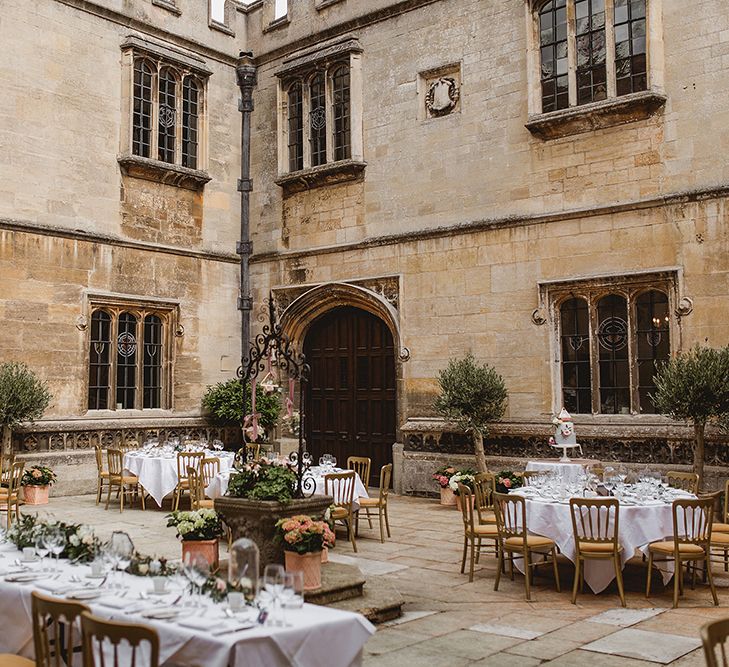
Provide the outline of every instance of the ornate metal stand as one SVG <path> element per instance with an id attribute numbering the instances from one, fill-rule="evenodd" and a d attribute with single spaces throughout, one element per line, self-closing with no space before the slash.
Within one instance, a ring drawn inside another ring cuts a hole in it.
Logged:
<path id="1" fill-rule="evenodd" d="M 307 451 L 304 435 L 305 420 L 304 401 L 310 370 L 303 354 L 298 354 L 282 329 L 276 318 L 273 296 L 270 293 L 268 301 L 268 323 L 263 325 L 262 332 L 255 336 L 250 346 L 249 352 L 238 372 L 245 392 L 260 372 L 266 371 L 269 360 L 274 354 L 279 373 L 299 383 L 299 413 L 298 450 L 291 453 L 289 457 L 296 469 L 297 483 L 295 498 L 303 498 L 313 495 L 317 484 L 311 474 L 307 474 L 311 466 L 312 460 L 311 454 Z"/>

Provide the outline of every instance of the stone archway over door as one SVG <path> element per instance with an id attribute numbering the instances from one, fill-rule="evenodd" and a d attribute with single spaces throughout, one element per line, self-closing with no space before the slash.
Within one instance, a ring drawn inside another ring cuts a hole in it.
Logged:
<path id="1" fill-rule="evenodd" d="M 392 447 L 396 437 L 396 383 L 394 347 L 391 332 L 383 321 L 369 312 L 353 307 L 337 307 L 315 320 L 307 332 L 304 342 L 304 352 L 312 369 L 305 409 L 307 417 L 305 424 L 307 447 L 316 462 L 323 453 L 332 453 L 341 467 L 345 467 L 347 456 L 369 456 L 372 461 L 370 484 L 378 486 L 380 466 L 392 462 Z"/>

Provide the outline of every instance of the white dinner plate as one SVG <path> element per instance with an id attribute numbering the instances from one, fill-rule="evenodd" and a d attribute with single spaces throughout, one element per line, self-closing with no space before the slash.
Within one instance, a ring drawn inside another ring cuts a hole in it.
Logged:
<path id="1" fill-rule="evenodd" d="M 31 582 L 48 576 L 49 575 L 37 572 L 23 572 L 17 574 L 9 575 L 5 577 L 5 581 L 9 582 L 18 583 L 22 583 Z"/>
<path id="2" fill-rule="evenodd" d="M 154 609 L 143 612 L 141 616 L 148 619 L 165 620 L 175 618 L 181 613 L 181 610 L 175 608 L 171 608 Z"/>
<path id="3" fill-rule="evenodd" d="M 81 589 L 77 590 L 68 592 L 65 597 L 69 599 L 76 600 L 92 600 L 97 598 L 101 596 L 102 592 L 98 590 L 92 589 Z"/>

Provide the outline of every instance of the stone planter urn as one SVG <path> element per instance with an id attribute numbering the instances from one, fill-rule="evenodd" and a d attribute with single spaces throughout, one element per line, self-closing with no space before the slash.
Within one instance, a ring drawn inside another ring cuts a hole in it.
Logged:
<path id="1" fill-rule="evenodd" d="M 284 564 L 284 552 L 282 546 L 274 541 L 276 523 L 280 519 L 302 514 L 322 518 L 326 510 L 333 502 L 332 496 L 315 495 L 308 498 L 296 499 L 283 503 L 276 501 L 263 501 L 223 496 L 214 500 L 214 508 L 221 516 L 226 525 L 230 528 L 233 540 L 243 537 L 253 540 L 259 548 L 261 574 L 267 564 L 275 563 Z M 317 557 L 322 558 L 318 552 Z"/>
<path id="2" fill-rule="evenodd" d="M 23 494 L 25 503 L 29 505 L 43 505 L 49 503 L 49 499 L 50 485 L 45 485 L 41 486 L 37 485 L 27 485 L 23 487 Z"/>
<path id="3" fill-rule="evenodd" d="M 217 539 L 210 540 L 182 540 L 182 562 L 185 563 L 188 559 L 191 563 L 200 558 L 207 562 L 211 571 L 217 571 L 219 564 L 219 549 Z"/>
<path id="4" fill-rule="evenodd" d="M 309 591 L 321 588 L 321 572 L 322 556 L 321 552 L 313 552 L 301 554 L 291 551 L 285 551 L 285 568 L 287 572 L 303 572 L 304 590 Z"/>
<path id="5" fill-rule="evenodd" d="M 448 486 L 446 487 L 440 487 L 440 504 L 444 506 L 452 506 L 456 505 L 456 497 L 452 489 Z"/>

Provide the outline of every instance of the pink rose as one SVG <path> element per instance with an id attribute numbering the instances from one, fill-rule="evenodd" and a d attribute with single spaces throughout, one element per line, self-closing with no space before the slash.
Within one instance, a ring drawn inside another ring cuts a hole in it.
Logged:
<path id="1" fill-rule="evenodd" d="M 219 578 L 217 578 L 215 583 L 217 590 L 221 592 L 225 592 L 227 590 L 227 586 L 225 581 Z"/>
<path id="2" fill-rule="evenodd" d="M 507 488 L 511 488 L 512 484 L 511 480 L 508 478 L 504 478 L 503 481 L 503 486 L 505 486 Z"/>

